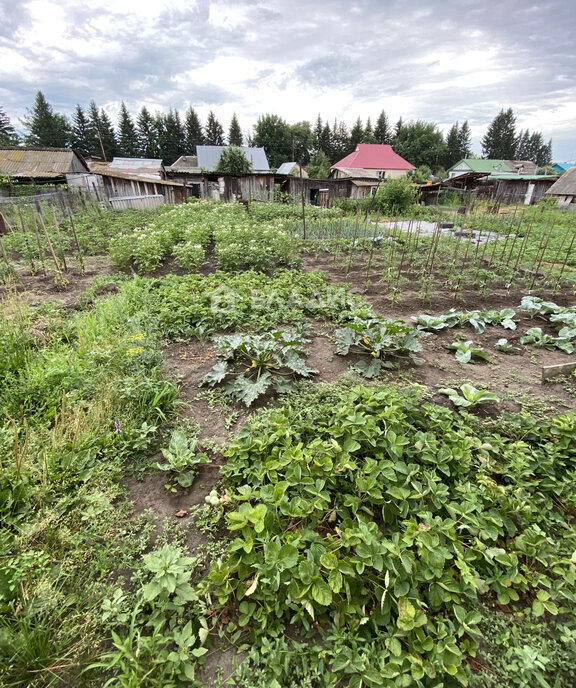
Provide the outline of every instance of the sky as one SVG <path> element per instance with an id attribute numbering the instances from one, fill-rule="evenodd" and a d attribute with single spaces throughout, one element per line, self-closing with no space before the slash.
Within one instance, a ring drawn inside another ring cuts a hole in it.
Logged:
<path id="1" fill-rule="evenodd" d="M 0 104 L 16 128 L 40 89 L 56 111 L 70 116 L 77 103 L 86 108 L 92 99 L 115 119 L 123 100 L 133 115 L 144 105 L 153 112 L 194 107 L 204 122 L 211 109 L 226 128 L 234 111 L 246 135 L 261 115 L 274 112 L 289 122 L 336 118 L 352 125 L 358 116 L 373 122 L 383 109 L 392 123 L 420 119 L 435 122 L 445 133 L 453 122 L 468 120 L 472 131 L 474 152 L 480 154 L 480 139 L 500 109 L 514 108 L 517 128 L 541 131 L 546 141 L 552 137 L 554 160 L 567 161 L 576 159 L 576 3 L 571 0 L 481 2 L 477 0 L 433 0 L 418 3 L 401 0 L 231 0 L 57 0 L 0 0 Z"/>

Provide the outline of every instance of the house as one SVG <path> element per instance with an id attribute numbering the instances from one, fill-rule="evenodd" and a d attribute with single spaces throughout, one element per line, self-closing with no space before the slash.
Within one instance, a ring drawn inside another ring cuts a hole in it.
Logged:
<path id="1" fill-rule="evenodd" d="M 9 147 L 4 146 L 0 148 L 0 171 L 21 183 L 28 184 L 62 184 L 67 182 L 70 175 L 88 173 L 89 169 L 83 157 L 75 151 L 67 148 L 51 148 L 45 147 L 37 148 Z"/>
<path id="2" fill-rule="evenodd" d="M 199 146 L 196 147 L 198 165 L 202 171 L 212 172 L 216 170 L 220 157 L 225 147 L 223 146 Z M 269 173 L 270 169 L 264 148 L 258 147 L 248 147 L 242 146 L 241 148 L 249 162 L 251 162 L 253 172 L 262 172 Z"/>
<path id="3" fill-rule="evenodd" d="M 331 177 L 337 179 L 350 177 L 348 170 L 354 170 L 358 172 L 358 178 L 374 178 L 374 173 L 378 179 L 398 178 L 405 176 L 411 169 L 415 171 L 416 167 L 394 152 L 392 146 L 383 144 L 357 144 L 356 150 L 331 166 Z"/>
<path id="4" fill-rule="evenodd" d="M 565 162 L 563 163 L 555 163 L 553 166 L 554 170 L 559 173 L 562 174 L 568 170 L 574 167 L 576 167 L 576 163 L 569 163 Z"/>
<path id="5" fill-rule="evenodd" d="M 559 206 L 572 209 L 576 209 L 576 166 L 569 168 L 548 190 L 546 194 L 556 198 Z"/>
<path id="6" fill-rule="evenodd" d="M 307 171 L 296 162 L 284 162 L 276 171 L 275 175 L 283 175 L 296 176 L 300 177 L 300 175 L 304 178 L 308 178 L 309 176 Z"/>

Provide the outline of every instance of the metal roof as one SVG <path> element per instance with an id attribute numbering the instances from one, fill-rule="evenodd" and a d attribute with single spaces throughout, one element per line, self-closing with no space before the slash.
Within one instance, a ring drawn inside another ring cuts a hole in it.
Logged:
<path id="1" fill-rule="evenodd" d="M 363 168 L 373 170 L 411 170 L 417 168 L 393 151 L 392 145 L 384 144 L 357 144 L 355 151 L 345 157 L 331 166 L 331 169 L 338 167 Z"/>
<path id="2" fill-rule="evenodd" d="M 563 195 L 576 195 L 576 167 L 573 167 L 568 170 L 547 190 L 546 194 Z"/>
<path id="3" fill-rule="evenodd" d="M 63 177 L 68 173 L 87 172 L 88 168 L 82 157 L 72 149 L 58 148 L 34 148 L 0 147 L 0 171 L 16 178 L 54 178 Z"/>
<path id="4" fill-rule="evenodd" d="M 299 176 L 300 172 L 300 167 L 299 163 L 294 161 L 295 162 L 285 162 L 276 170 L 276 174 L 281 175 L 286 175 Z M 302 176 L 307 179 L 309 176 L 306 170 L 302 166 Z M 293 169 L 296 168 L 296 170 Z"/>
<path id="5" fill-rule="evenodd" d="M 168 172 L 169 171 L 177 173 L 200 173 L 201 169 L 198 164 L 198 156 L 189 156 L 183 155 L 178 158 L 170 167 L 166 168 Z"/>
<path id="6" fill-rule="evenodd" d="M 143 175 L 160 179 L 162 178 L 163 165 L 161 159 L 129 158 L 114 157 L 112 162 L 108 163 L 109 171 L 124 172 L 135 175 Z"/>
<path id="7" fill-rule="evenodd" d="M 223 150 L 225 146 L 196 146 L 198 161 L 198 166 L 202 169 L 210 171 L 214 171 L 217 165 Z M 254 172 L 270 172 L 270 167 L 265 152 L 264 148 L 258 147 L 248 147 L 242 146 L 241 148 L 248 159 L 252 164 Z"/>
<path id="8" fill-rule="evenodd" d="M 373 179 L 378 180 L 380 179 L 378 175 L 375 171 L 362 168 L 357 168 L 335 165 L 331 167 L 332 170 L 336 170 L 347 178 L 352 178 Z"/>

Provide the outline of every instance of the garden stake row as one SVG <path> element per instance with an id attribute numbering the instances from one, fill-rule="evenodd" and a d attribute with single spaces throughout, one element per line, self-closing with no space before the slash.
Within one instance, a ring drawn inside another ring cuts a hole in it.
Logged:
<path id="1" fill-rule="evenodd" d="M 34 262 L 33 257 L 32 251 L 28 241 L 28 237 L 22 213 L 19 205 L 17 205 L 17 211 L 28 254 L 29 256 L 32 274 L 36 274 L 36 267 Z M 43 257 L 43 253 L 41 249 L 41 245 L 40 238 L 36 229 L 36 237 L 38 245 L 39 251 L 39 258 L 42 268 L 44 276 L 46 274 L 46 270 Z"/>
<path id="2" fill-rule="evenodd" d="M 549 231 L 546 237 L 546 240 L 541 253 L 539 259 L 536 269 L 534 273 L 530 289 L 533 289 L 536 279 L 539 274 L 540 268 L 542 264 L 553 230 L 555 226 L 555 218 L 552 218 Z"/>
<path id="3" fill-rule="evenodd" d="M 64 269 L 67 273 L 68 267 L 66 262 L 64 249 L 59 224 L 57 220 L 55 211 L 54 204 L 51 204 L 51 209 L 53 221 L 56 229 L 56 232 L 60 248 Z"/>
<path id="4" fill-rule="evenodd" d="M 571 241 L 564 258 L 564 260 L 554 288 L 557 289 L 559 285 L 561 279 L 569 257 L 572 252 L 572 248 L 576 239 L 576 232 L 573 232 Z"/>
<path id="5" fill-rule="evenodd" d="M 36 206 L 38 214 L 43 231 L 52 258 L 54 263 L 56 276 L 57 280 L 62 280 L 62 272 L 51 241 L 46 228 L 43 216 L 41 210 L 40 205 L 38 200 L 36 200 Z"/>
<path id="6" fill-rule="evenodd" d="M 359 220 L 360 212 L 358 208 L 356 215 L 354 234 L 350 255 L 346 272 L 346 275 L 348 275 L 350 271 L 352 263 L 353 253 L 354 247 L 356 244 L 357 237 L 359 224 Z"/>
<path id="7" fill-rule="evenodd" d="M 376 233 L 379 227 L 378 223 L 379 219 L 379 210 L 376 216 L 376 220 L 374 226 L 374 230 L 370 249 L 369 256 L 366 269 L 366 280 L 368 277 L 372 262 L 374 247 L 375 247 Z"/>

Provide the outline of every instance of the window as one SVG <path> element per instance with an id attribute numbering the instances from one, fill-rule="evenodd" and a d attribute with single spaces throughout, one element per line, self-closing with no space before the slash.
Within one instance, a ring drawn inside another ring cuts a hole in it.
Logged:
<path id="1" fill-rule="evenodd" d="M 384 180 L 386 177 L 386 171 L 382 170 L 378 170 L 380 171 L 377 171 L 378 177 L 379 179 Z"/>

